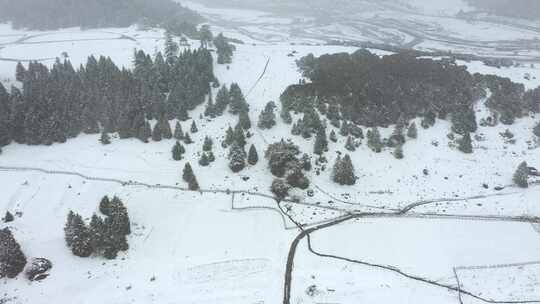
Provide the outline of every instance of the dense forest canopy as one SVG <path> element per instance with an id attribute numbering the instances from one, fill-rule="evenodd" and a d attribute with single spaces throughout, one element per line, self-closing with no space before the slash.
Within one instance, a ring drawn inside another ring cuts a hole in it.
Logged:
<path id="1" fill-rule="evenodd" d="M 505 16 L 521 18 L 536 19 L 540 18 L 540 1 L 536 0 L 466 0 L 469 4 L 479 9 L 485 10 L 494 14 Z"/>
<path id="2" fill-rule="evenodd" d="M 0 22 L 11 21 L 15 28 L 24 28 L 44 30 L 78 26 L 85 28 L 106 27 L 116 26 L 121 27 L 127 26 L 137 23 L 141 23 L 154 26 L 159 25 L 177 33 L 183 32 L 188 34 L 196 29 L 194 25 L 201 21 L 202 17 L 195 12 L 190 10 L 171 0 L 71 0 L 0 0 Z"/>
<path id="3" fill-rule="evenodd" d="M 538 112 L 540 101 L 538 90 L 526 91 L 522 85 L 515 84 L 508 79 L 495 76 L 471 75 L 464 66 L 458 66 L 451 60 L 434 60 L 427 58 L 419 58 L 407 53 L 402 53 L 380 57 L 365 50 L 360 50 L 352 54 L 342 53 L 315 57 L 309 54 L 298 61 L 299 70 L 312 82 L 291 86 L 282 94 L 281 99 L 284 109 L 302 112 L 315 107 L 322 113 L 327 112 L 330 120 L 343 119 L 367 126 L 386 126 L 417 117 L 425 117 L 426 125 L 433 124 L 435 117 L 446 118 L 449 114 L 453 121 L 461 125 L 456 129 L 465 129 L 471 132 L 475 130 L 473 103 L 486 95 L 487 89 L 491 92 L 486 104 L 503 123 L 511 124 L 517 118 L 521 117 L 530 111 Z"/>

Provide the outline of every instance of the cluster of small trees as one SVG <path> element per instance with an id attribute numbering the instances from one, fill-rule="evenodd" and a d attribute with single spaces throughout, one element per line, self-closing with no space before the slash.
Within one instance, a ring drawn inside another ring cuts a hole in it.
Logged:
<path id="1" fill-rule="evenodd" d="M 324 55 L 318 58 L 311 55 L 302 58 L 297 63 L 304 76 L 312 80 L 308 83 L 304 82 L 288 87 L 281 97 L 283 120 L 289 120 L 287 111 L 304 112 L 312 112 L 314 107 L 327 117 L 332 125 L 338 126 L 343 119 L 360 125 L 385 127 L 417 117 L 422 117 L 421 127 L 430 128 L 435 122 L 437 117 L 442 119 L 451 118 L 453 131 L 462 136 L 477 130 L 477 124 L 472 105 L 474 101 L 485 96 L 485 89 L 489 88 L 492 93 L 486 105 L 497 114 L 502 122 L 509 124 L 529 111 L 540 112 L 540 89 L 525 91 L 524 86 L 497 76 L 471 75 L 465 68 L 447 60 L 439 61 L 428 59 L 419 59 L 409 54 L 397 54 L 380 57 L 365 50 L 361 50 L 351 54 Z M 305 121 L 293 126 L 293 131 L 299 134 L 307 134 L 306 127 L 302 125 Z"/>
<path id="2" fill-rule="evenodd" d="M 289 141 L 282 140 L 273 144 L 269 145 L 265 153 L 265 157 L 268 161 L 269 167 L 272 174 L 277 178 L 282 180 L 273 183 L 272 190 L 275 195 L 279 197 L 284 197 L 289 192 L 283 190 L 292 187 L 296 187 L 302 189 L 307 189 L 310 183 L 309 179 L 305 176 L 304 171 L 307 171 L 311 169 L 311 159 L 306 155 L 301 155 L 300 148 Z M 283 187 L 284 183 L 288 186 Z"/>
<path id="3" fill-rule="evenodd" d="M 167 120 L 175 117 L 181 120 L 188 119 L 187 111 L 192 109 L 204 101 L 210 90 L 210 83 L 214 81 L 211 54 L 207 50 L 201 49 L 193 51 L 186 51 L 179 55 L 173 52 L 165 58 L 159 52 L 153 60 L 141 50 L 135 53 L 135 67 L 133 71 L 118 68 L 109 58 L 102 57 L 98 60 L 91 56 L 85 65 L 76 71 L 68 61 L 61 62 L 58 60 L 51 70 L 39 63 L 31 62 L 27 69 L 21 64 L 17 65 L 16 79 L 22 82 L 22 91 L 13 86 L 10 93 L 0 84 L 0 146 L 6 145 L 13 140 L 19 143 L 36 144 L 50 144 L 54 142 L 65 142 L 67 138 L 75 137 L 82 132 L 90 134 L 102 131 L 106 133 L 117 132 L 121 138 L 137 137 L 146 143 L 151 136 L 156 140 L 171 135 Z M 158 127 L 151 131 L 148 119 L 158 119 Z M 104 142 L 108 141 L 104 135 Z"/>
<path id="4" fill-rule="evenodd" d="M 83 219 L 82 216 L 71 211 L 69 212 L 64 230 L 66 243 L 74 255 L 81 257 L 88 257 L 93 254 L 103 256 L 108 259 L 115 259 L 119 251 L 126 251 L 129 247 L 127 240 L 127 235 L 131 234 L 130 221 L 127 210 L 122 201 L 117 197 L 110 199 L 106 196 L 101 201 L 99 205 L 99 210 L 101 214 L 105 216 L 105 219 L 96 214 L 93 215 L 88 226 Z"/>
<path id="5" fill-rule="evenodd" d="M 27 262 L 27 259 L 22 251 L 20 246 L 14 237 L 10 229 L 5 228 L 0 230 L 0 278 L 15 278 L 18 274 L 22 272 Z"/>

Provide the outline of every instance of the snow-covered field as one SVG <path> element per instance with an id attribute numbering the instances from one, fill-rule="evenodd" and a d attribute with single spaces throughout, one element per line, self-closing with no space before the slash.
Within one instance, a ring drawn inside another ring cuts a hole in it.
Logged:
<path id="1" fill-rule="evenodd" d="M 283 280 L 289 247 L 299 232 L 292 221 L 281 213 L 275 201 L 259 196 L 184 192 L 84 179 L 79 176 L 28 171 L 0 170 L 0 214 L 7 210 L 20 214 L 9 224 L 27 256 L 49 258 L 55 263 L 50 277 L 39 283 L 29 283 L 23 278 L 0 281 L 0 298 L 12 299 L 12 303 L 235 303 L 278 303 L 283 297 Z M 407 218 L 383 217 L 363 218 L 313 233 L 311 246 L 319 252 L 372 263 L 395 266 L 408 273 L 457 287 L 453 268 L 458 267 L 529 262 L 540 259 L 540 233 L 527 223 L 493 219 L 508 216 L 540 216 L 540 185 L 525 190 L 509 187 L 497 192 L 494 187 L 511 185 L 513 171 L 522 160 L 540 168 L 540 151 L 533 138 L 532 128 L 539 118 L 527 117 L 510 126 L 480 127 L 473 144 L 475 154 L 465 155 L 448 145 L 449 122 L 439 120 L 433 129 L 419 129 L 419 139 L 408 141 L 404 147 L 405 160 L 396 160 L 388 149 L 377 155 L 364 144 L 351 154 L 359 179 L 355 187 L 340 187 L 330 181 L 330 168 L 318 176 L 309 172 L 314 196 L 309 198 L 304 191 L 297 193 L 304 204 L 284 203 L 293 219 L 301 223 L 315 224 L 337 218 L 349 212 L 388 212 L 416 202 L 434 201 L 411 210 L 412 215 L 439 214 L 449 218 Z M 212 27 L 247 43 L 238 45 L 231 66 L 216 66 L 216 75 L 222 84 L 238 83 L 249 101 L 251 119 L 255 126 L 258 115 L 268 101 L 277 101 L 285 88 L 299 80 L 295 60 L 309 53 L 354 52 L 355 48 L 309 44 L 323 41 L 310 37 L 298 39 L 286 32 L 277 33 L 292 21 L 256 12 L 214 9 L 203 12 L 216 18 L 232 20 L 243 26 L 227 26 L 223 23 Z M 0 167 L 21 167 L 80 173 L 86 176 L 140 182 L 153 185 L 185 186 L 180 177 L 185 160 L 177 163 L 171 159 L 172 140 L 144 144 L 138 141 L 113 138 L 111 145 L 102 146 L 95 135 L 82 135 L 67 142 L 46 147 L 12 144 L 4 148 L 0 158 Z M 390 271 L 312 255 L 304 238 L 298 247 L 293 274 L 291 303 L 458 303 L 458 293 L 401 276 Z M 0 25 L 0 81 L 13 84 L 16 60 L 42 59 L 49 65 L 65 51 L 76 67 L 92 54 L 109 56 L 119 65 L 130 66 L 134 47 L 151 53 L 162 48 L 164 34 L 158 30 L 141 31 L 136 28 L 87 30 L 69 29 L 52 32 L 12 31 L 8 25 Z M 74 258 L 66 247 L 63 237 L 63 226 L 69 209 L 90 218 L 103 195 L 117 195 L 125 201 L 132 220 L 134 233 L 129 237 L 130 250 L 113 261 Z M 196 143 L 187 147 L 186 157 L 192 165 L 202 188 L 208 190 L 244 190 L 267 194 L 272 180 L 265 160 L 234 175 L 227 167 L 226 152 L 219 144 L 228 126 L 236 124 L 236 118 L 227 114 L 211 121 L 199 118 L 202 106 L 191 112 L 201 131 L 192 135 Z M 457 271 L 460 281 L 467 290 L 497 301 L 539 300 L 540 296 L 540 267 L 532 266 L 487 269 L 464 269 Z M 266 145 L 282 138 L 290 138 L 306 152 L 312 152 L 314 142 L 290 135 L 290 127 L 278 120 L 278 126 L 266 131 L 254 130 L 247 143 L 256 145 L 261 159 Z M 467 65 L 471 72 L 492 73 L 508 77 L 531 88 L 540 85 L 540 71 L 533 67 L 494 69 L 477 62 L 459 62 Z M 196 162 L 205 136 L 213 137 L 217 161 L 208 167 L 200 167 Z M 344 152 L 345 139 L 340 137 L 327 154 L 331 167 L 339 151 Z M 508 128 L 516 135 L 516 144 L 505 143 L 500 134 Z M 483 221 L 452 218 L 456 215 L 493 217 Z M 462 295 L 464 303 L 481 303 L 473 298 Z M 479 103 L 477 107 L 481 118 L 486 109 Z M 390 135 L 390 128 L 380 130 L 383 136 Z M 287 39 L 263 38 L 274 34 Z M 526 72 L 532 76 L 530 80 L 523 79 Z M 267 33 L 269 22 L 274 32 Z"/>

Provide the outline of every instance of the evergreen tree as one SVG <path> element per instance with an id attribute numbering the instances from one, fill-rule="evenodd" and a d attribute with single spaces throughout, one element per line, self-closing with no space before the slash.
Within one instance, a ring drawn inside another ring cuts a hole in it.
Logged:
<path id="1" fill-rule="evenodd" d="M 184 181 L 189 183 L 191 180 L 195 178 L 195 176 L 192 168 L 189 162 L 185 164 L 183 171 L 183 176 L 182 176 Z"/>
<path id="2" fill-rule="evenodd" d="M 397 145 L 394 150 L 393 154 L 396 159 L 402 159 L 404 158 L 402 145 Z"/>
<path id="3" fill-rule="evenodd" d="M 207 152 L 212 150 L 213 144 L 213 142 L 211 138 L 207 136 L 206 136 L 204 140 L 203 147 L 203 151 Z"/>
<path id="4" fill-rule="evenodd" d="M 416 139 L 417 137 L 417 128 L 415 122 L 412 122 L 407 131 L 407 135 L 409 138 Z"/>
<path id="5" fill-rule="evenodd" d="M 77 214 L 72 214 L 71 211 L 68 216 L 68 220 L 64 229 L 66 242 L 71 249 L 72 253 L 76 256 L 81 257 L 89 257 L 93 253 L 93 249 L 91 245 L 91 236 L 88 228 L 84 222 L 81 216 Z"/>
<path id="6" fill-rule="evenodd" d="M 172 152 L 172 156 L 173 160 L 178 161 L 182 160 L 183 156 L 183 155 L 185 152 L 185 148 L 181 145 L 179 141 L 177 141 L 173 147 Z"/>
<path id="7" fill-rule="evenodd" d="M 16 68 L 16 79 L 17 81 L 22 82 L 25 80 L 26 76 L 26 72 L 27 72 L 25 68 L 20 61 L 19 63 L 18 61 Z"/>
<path id="8" fill-rule="evenodd" d="M 230 101 L 230 105 L 229 112 L 235 115 L 242 113 L 240 112 L 247 112 L 249 111 L 249 107 L 242 92 L 240 88 L 237 83 L 232 83 L 230 87 L 229 93 Z"/>
<path id="9" fill-rule="evenodd" d="M 180 122 L 177 122 L 175 127 L 174 134 L 174 138 L 179 141 L 184 139 L 184 134 Z"/>
<path id="10" fill-rule="evenodd" d="M 104 196 L 100 202 L 99 206 L 99 210 L 102 214 L 106 215 L 110 215 L 111 213 L 111 202 L 108 197 L 109 196 Z M 68 214 L 68 218 L 70 217 Z"/>
<path id="11" fill-rule="evenodd" d="M 219 116 L 223 115 L 223 114 L 230 102 L 230 98 L 229 91 L 225 85 L 223 85 L 216 95 L 216 100 L 214 109 L 215 115 Z"/>
<path id="12" fill-rule="evenodd" d="M 242 147 L 242 148 L 245 147 L 246 143 L 246 139 L 245 136 L 244 131 L 240 124 L 239 124 L 235 127 L 234 132 L 233 139 L 233 143 L 235 143 Z"/>
<path id="13" fill-rule="evenodd" d="M 149 139 L 152 135 L 152 132 L 151 127 L 148 121 L 146 121 L 142 127 L 140 129 L 138 133 L 138 139 L 146 143 L 148 142 L 148 137 Z"/>
<path id="14" fill-rule="evenodd" d="M 166 31 L 165 34 L 165 51 L 166 63 L 172 66 L 176 61 L 179 48 L 178 44 L 173 40 L 172 34 L 168 31 Z"/>
<path id="15" fill-rule="evenodd" d="M 27 260 L 18 243 L 13 236 L 12 233 L 8 228 L 3 228 L 5 229 L 0 230 L 0 278 L 15 278 L 18 274 L 22 272 L 26 264 Z"/>
<path id="16" fill-rule="evenodd" d="M 239 113 L 239 123 L 242 127 L 245 130 L 249 130 L 251 127 L 251 121 L 248 112 L 244 111 L 243 111 Z"/>
<path id="17" fill-rule="evenodd" d="M 208 151 L 210 152 L 207 152 L 209 162 L 211 163 L 215 161 L 215 156 L 213 152 L 212 151 Z"/>
<path id="18" fill-rule="evenodd" d="M 340 135 L 344 136 L 344 137 L 349 135 L 349 125 L 347 121 L 343 121 L 342 125 L 340 129 Z"/>
<path id="19" fill-rule="evenodd" d="M 324 129 L 320 129 L 317 134 L 314 145 L 314 153 L 318 155 L 320 155 L 324 154 L 324 152 L 328 151 L 328 142 L 325 130 Z"/>
<path id="20" fill-rule="evenodd" d="M 184 143 L 188 145 L 194 143 L 192 139 L 191 138 L 190 134 L 186 132 L 184 136 Z"/>
<path id="21" fill-rule="evenodd" d="M 213 102 L 211 97 L 210 97 L 207 104 L 204 112 L 204 116 L 212 118 L 214 118 L 216 117 L 216 113 L 215 106 Z"/>
<path id="22" fill-rule="evenodd" d="M 224 142 L 223 142 L 225 147 L 230 146 L 234 141 L 234 132 L 231 126 L 229 126 L 226 132 L 226 134 Z"/>
<path id="23" fill-rule="evenodd" d="M 100 142 L 104 145 L 107 145 L 111 143 L 109 135 L 104 131 L 103 131 L 100 138 Z"/>
<path id="24" fill-rule="evenodd" d="M 243 146 L 235 142 L 230 148 L 229 154 L 228 159 L 229 157 L 229 168 L 235 173 L 239 172 L 245 168 L 246 164 L 246 154 L 244 149 Z"/>
<path id="25" fill-rule="evenodd" d="M 539 121 L 533 129 L 534 136 L 535 135 L 537 135 L 535 136 L 540 137 L 540 123 Z"/>
<path id="26" fill-rule="evenodd" d="M 451 118 L 452 126 L 452 130 L 456 133 L 463 135 L 470 132 L 476 132 L 477 128 L 476 116 L 474 110 L 468 107 L 463 107 L 458 109 L 452 114 Z"/>
<path id="27" fill-rule="evenodd" d="M 470 133 L 466 133 L 458 142 L 458 149 L 464 153 L 471 154 L 469 153 L 473 153 L 472 141 L 471 138 Z"/>
<path id="28" fill-rule="evenodd" d="M 14 216 L 8 211 L 6 211 L 6 213 L 3 219 L 4 223 L 6 223 L 13 222 L 14 220 Z"/>
<path id="29" fill-rule="evenodd" d="M 105 246 L 106 231 L 104 225 L 103 219 L 94 213 L 90 222 L 89 229 L 91 240 L 91 246 L 93 249 L 94 253 L 98 254 L 102 254 L 102 250 Z"/>
<path id="30" fill-rule="evenodd" d="M 329 137 L 330 141 L 334 142 L 335 144 L 338 140 L 338 139 L 335 131 L 333 129 L 330 133 Z"/>
<path id="31" fill-rule="evenodd" d="M 369 129 L 367 133 L 368 143 L 368 147 L 374 151 L 374 152 L 379 153 L 382 151 L 382 144 L 380 134 L 377 128 L 375 127 L 370 130 Z"/>
<path id="32" fill-rule="evenodd" d="M 354 140 L 352 136 L 348 136 L 345 147 L 348 151 L 354 152 L 356 149 L 355 143 Z"/>
<path id="33" fill-rule="evenodd" d="M 527 188 L 529 186 L 528 183 L 528 178 L 529 172 L 528 165 L 526 162 L 522 162 L 518 167 L 513 177 L 513 180 L 515 184 L 519 187 L 523 188 Z"/>
<path id="34" fill-rule="evenodd" d="M 162 138 L 167 139 L 171 139 L 173 136 L 171 128 L 169 123 L 164 114 L 158 122 L 159 127 L 161 130 Z"/>
<path id="35" fill-rule="evenodd" d="M 333 181 L 341 185 L 354 185 L 356 182 L 356 177 L 354 171 L 355 171 L 351 160 L 349 155 L 344 155 L 346 156 L 342 158 L 338 157 L 334 166 L 333 173 Z"/>
<path id="36" fill-rule="evenodd" d="M 251 165 L 255 165 L 257 164 L 259 159 L 257 151 L 254 145 L 252 144 L 250 147 L 248 154 L 248 163 Z"/>
<path id="37" fill-rule="evenodd" d="M 275 103 L 271 101 L 271 102 L 267 103 L 264 110 L 260 113 L 259 117 L 258 126 L 261 129 L 270 129 L 274 126 L 276 125 L 276 116 L 274 112 L 274 111 L 276 107 Z"/>
<path id="38" fill-rule="evenodd" d="M 280 116 L 284 123 L 289 124 L 293 123 L 292 122 L 292 117 L 289 110 L 287 110 L 284 108 L 283 108 L 280 114 Z"/>
<path id="39" fill-rule="evenodd" d="M 152 132 L 152 140 L 158 142 L 162 140 L 162 132 L 161 128 L 159 124 L 156 124 Z"/>
<path id="40" fill-rule="evenodd" d="M 289 191 L 291 187 L 282 179 L 275 179 L 272 183 L 271 190 L 278 200 L 280 201 L 287 197 Z"/>
<path id="41" fill-rule="evenodd" d="M 199 165 L 203 167 L 205 167 L 209 165 L 210 163 L 208 156 L 206 152 L 203 152 L 200 159 L 199 160 Z"/>
<path id="42" fill-rule="evenodd" d="M 193 120 L 191 125 L 191 129 L 190 130 L 192 134 L 194 134 L 198 132 L 198 129 L 195 121 Z"/>
<path id="43" fill-rule="evenodd" d="M 304 153 L 301 159 L 301 163 L 302 167 L 305 171 L 310 171 L 312 168 L 311 158 L 308 154 Z"/>

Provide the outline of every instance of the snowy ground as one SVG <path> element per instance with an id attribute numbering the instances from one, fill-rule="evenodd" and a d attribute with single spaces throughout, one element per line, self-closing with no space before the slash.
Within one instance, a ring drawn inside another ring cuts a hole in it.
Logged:
<path id="1" fill-rule="evenodd" d="M 51 276 L 42 283 L 29 283 L 23 278 L 1 281 L 1 297 L 14 298 L 13 303 L 75 302 L 80 303 L 275 303 L 281 300 L 285 265 L 290 244 L 298 232 L 291 220 L 281 214 L 274 200 L 246 195 L 211 194 L 193 193 L 86 180 L 72 175 L 50 175 L 35 171 L 0 171 L 0 211 L 21 212 L 11 227 L 28 257 L 47 257 L 55 263 Z M 296 222 L 315 224 L 343 216 L 347 212 L 389 212 L 415 202 L 434 201 L 411 210 L 414 214 L 493 216 L 540 216 L 540 185 L 524 190 L 511 187 L 495 192 L 494 186 L 508 186 L 516 166 L 525 159 L 533 166 L 540 167 L 540 154 L 531 130 L 538 118 L 528 117 L 508 127 L 516 136 L 516 144 L 506 143 L 500 135 L 507 127 L 480 128 L 474 141 L 475 154 L 465 155 L 448 145 L 449 122 L 440 121 L 430 130 L 419 129 L 419 139 L 408 141 L 404 147 L 405 159 L 396 161 L 388 149 L 377 155 L 364 145 L 351 155 L 360 179 L 355 187 L 340 187 L 331 182 L 329 168 L 319 176 L 309 173 L 315 197 L 298 192 L 306 205 L 283 204 Z M 540 255 L 540 233 L 527 223 L 495 221 L 382 217 L 361 219 L 316 232 L 312 236 L 313 248 L 324 253 L 399 267 L 405 271 L 452 285 L 457 285 L 452 268 L 536 261 Z M 111 145 L 101 146 L 97 136 L 82 135 L 63 144 L 43 146 L 8 145 L 0 156 L 0 167 L 27 167 L 74 172 L 98 178 L 111 178 L 152 184 L 185 186 L 180 177 L 185 161 L 174 162 L 171 158 L 172 139 L 150 144 L 113 138 Z M 306 44 L 317 42 L 311 38 L 296 39 L 288 33 L 279 33 L 286 41 L 265 36 L 266 26 L 249 28 L 251 23 L 272 23 L 274 33 L 289 21 L 253 13 L 252 20 L 245 20 L 246 12 L 216 10 L 206 13 L 234 20 L 245 27 L 214 27 L 248 43 L 238 45 L 231 67 L 216 66 L 216 74 L 222 83 L 237 82 L 248 98 L 253 125 L 267 101 L 277 101 L 284 88 L 300 79 L 294 60 L 309 53 L 354 52 L 355 48 Z M 458 293 L 405 278 L 384 270 L 315 256 L 308 251 L 305 239 L 298 248 L 293 275 L 291 303 L 458 303 Z M 16 63 L 6 59 L 39 60 L 52 64 L 54 58 L 66 51 L 75 66 L 84 61 L 89 54 L 110 56 L 118 64 L 130 67 L 133 49 L 140 48 L 151 53 L 162 46 L 162 31 L 140 31 L 135 28 L 88 30 L 69 29 L 55 32 L 33 32 L 13 31 L 6 25 L 0 25 L 0 80 L 12 84 Z M 73 210 L 89 218 L 103 195 L 118 195 L 127 203 L 135 231 L 129 240 L 131 250 L 114 261 L 74 258 L 65 247 L 62 228 L 68 211 Z M 201 130 L 192 137 L 197 143 L 187 146 L 187 154 L 202 188 L 210 190 L 245 190 L 267 194 L 272 180 L 264 160 L 235 176 L 227 167 L 226 152 L 218 145 L 228 125 L 236 125 L 236 118 L 228 114 L 212 121 L 198 119 L 202 106 L 190 113 Z M 535 300 L 540 296 L 540 267 L 534 266 L 490 269 L 465 269 L 457 271 L 464 288 L 494 300 Z M 255 144 L 261 157 L 267 144 L 289 137 L 306 152 L 312 152 L 313 141 L 291 136 L 289 128 L 278 119 L 278 125 L 270 131 L 255 130 L 248 142 Z M 466 63 L 471 72 L 495 73 L 523 83 L 529 88 L 540 85 L 540 70 L 529 67 L 494 69 L 477 62 Z M 214 138 L 217 161 L 209 167 L 199 167 L 196 161 L 205 135 Z M 345 152 L 342 137 L 327 153 L 331 167 L 338 151 Z M 305 290 L 316 284 L 316 291 L 312 297 Z M 480 303 L 474 299 L 464 296 L 464 303 Z M 486 109 L 478 104 L 479 120 Z M 529 81 L 523 78 L 525 72 L 534 77 Z M 422 173 L 424 168 L 429 169 L 429 177 Z M 382 129 L 383 137 L 392 129 Z"/>

